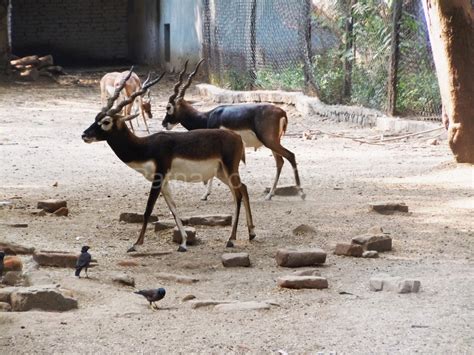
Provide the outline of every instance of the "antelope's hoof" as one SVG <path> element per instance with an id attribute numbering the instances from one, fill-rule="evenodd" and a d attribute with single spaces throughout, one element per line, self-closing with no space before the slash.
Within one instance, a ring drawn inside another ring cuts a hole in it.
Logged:
<path id="1" fill-rule="evenodd" d="M 250 233 L 249 235 L 249 239 L 250 241 L 254 239 L 255 239 L 256 235 L 255 233 Z"/>
<path id="2" fill-rule="evenodd" d="M 301 199 L 304 200 L 305 200 L 306 196 L 306 194 L 301 191 Z"/>
<path id="3" fill-rule="evenodd" d="M 186 252 L 187 250 L 187 248 L 180 245 L 178 248 L 178 252 Z"/>
<path id="4" fill-rule="evenodd" d="M 226 245 L 226 247 L 230 248 L 234 247 L 234 243 L 232 241 L 228 241 Z"/>
<path id="5" fill-rule="evenodd" d="M 269 193 L 269 194 L 266 195 L 265 198 L 266 201 L 270 201 L 272 199 L 273 195 Z"/>
<path id="6" fill-rule="evenodd" d="M 135 247 L 135 245 L 134 245 L 128 249 L 127 252 L 128 253 L 132 252 L 136 252 L 137 251 Z"/>
<path id="7" fill-rule="evenodd" d="M 203 201 L 207 201 L 208 197 L 207 199 L 207 194 L 206 196 L 202 196 L 200 200 Z"/>

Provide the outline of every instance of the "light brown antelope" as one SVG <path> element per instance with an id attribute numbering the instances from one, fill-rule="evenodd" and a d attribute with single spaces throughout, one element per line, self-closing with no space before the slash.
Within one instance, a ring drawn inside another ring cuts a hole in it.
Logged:
<path id="1" fill-rule="evenodd" d="M 184 99 L 184 95 L 203 60 L 197 64 L 195 69 L 189 76 L 184 86 L 179 90 L 187 65 L 187 61 L 174 88 L 174 92 L 170 97 L 166 109 L 166 115 L 162 122 L 163 127 L 169 130 L 179 123 L 189 130 L 208 128 L 217 128 L 230 130 L 240 135 L 246 147 L 252 147 L 256 149 L 263 145 L 272 151 L 276 164 L 276 177 L 266 199 L 270 200 L 274 194 L 284 162 L 283 158 L 287 159 L 293 168 L 296 185 L 302 199 L 306 198 L 301 187 L 294 153 L 283 147 L 280 141 L 287 128 L 288 121 L 286 112 L 277 106 L 270 104 L 247 104 L 225 105 L 219 106 L 208 112 L 200 112 Z M 206 200 L 210 193 L 212 184 L 212 179 L 208 184 L 207 190 L 201 199 Z"/>
<path id="2" fill-rule="evenodd" d="M 115 90 L 121 83 L 122 79 L 126 77 L 129 73 L 129 71 L 125 71 L 123 72 L 114 72 L 105 74 L 100 81 L 101 97 L 102 106 L 106 104 L 107 98 L 113 96 Z M 150 133 L 146 118 L 152 118 L 151 107 L 151 101 L 150 90 L 147 90 L 145 97 L 139 96 L 137 98 L 139 111 L 145 124 L 147 132 Z M 125 98 L 129 98 L 131 94 L 141 89 L 142 85 L 138 75 L 132 71 L 132 74 L 126 82 L 121 95 Z M 124 107 L 124 116 L 130 116 L 134 101 Z M 132 121 L 129 121 L 132 131 L 134 132 Z M 137 123 L 138 125 L 138 118 Z"/>
<path id="3" fill-rule="evenodd" d="M 157 83 L 164 75 L 151 81 L 147 80 L 141 89 L 132 94 L 129 98 L 112 107 L 124 85 L 125 81 L 117 88 L 105 107 L 98 113 L 93 124 L 83 132 L 82 139 L 87 143 L 99 141 L 106 141 L 115 153 L 125 164 L 141 173 L 148 180 L 152 183 L 144 215 L 144 220 L 139 237 L 129 251 L 135 251 L 137 245 L 143 244 L 148 221 L 158 197 L 161 192 L 174 218 L 182 237 L 182 242 L 177 251 L 186 251 L 186 234 L 172 198 L 169 186 L 169 180 L 179 180 L 189 182 L 204 182 L 215 176 L 229 187 L 234 198 L 234 214 L 231 234 L 226 246 L 232 247 L 235 241 L 242 199 L 246 212 L 249 240 L 253 239 L 255 235 L 247 189 L 240 179 L 239 170 L 239 162 L 245 158 L 245 151 L 242 141 L 238 135 L 230 131 L 218 130 L 198 130 L 191 132 L 160 132 L 144 137 L 138 137 L 129 130 L 125 122 L 137 116 L 135 115 L 124 117 L 119 114 L 123 107 L 132 102 L 135 97 L 142 95 L 153 85 Z"/>

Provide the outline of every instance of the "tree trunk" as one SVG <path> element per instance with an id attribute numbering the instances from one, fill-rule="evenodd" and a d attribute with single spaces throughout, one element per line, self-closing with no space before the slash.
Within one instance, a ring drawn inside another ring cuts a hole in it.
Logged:
<path id="1" fill-rule="evenodd" d="M 387 113 L 393 117 L 396 113 L 397 90 L 398 76 L 398 67 L 400 50 L 399 49 L 399 44 L 400 38 L 399 34 L 401 13 L 402 13 L 402 0 L 394 0 L 392 7 L 392 19 L 391 42 L 391 49 L 389 65 L 389 73 L 387 93 L 388 97 L 387 109 Z"/>
<path id="2" fill-rule="evenodd" d="M 4 72 L 7 68 L 10 51 L 9 45 L 8 34 L 8 8 L 9 0 L 0 0 L 0 72 Z"/>
<path id="3" fill-rule="evenodd" d="M 443 107 L 443 113 L 446 117 L 448 122 L 448 134 L 449 144 L 457 162 L 474 164 L 474 108 L 473 104 L 474 92 L 474 12 L 470 0 L 423 0 L 423 5 L 428 27 L 441 95 Z"/>

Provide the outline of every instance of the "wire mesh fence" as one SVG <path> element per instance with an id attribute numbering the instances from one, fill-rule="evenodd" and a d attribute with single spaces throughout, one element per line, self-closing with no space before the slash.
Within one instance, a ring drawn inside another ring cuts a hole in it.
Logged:
<path id="1" fill-rule="evenodd" d="M 303 91 L 311 95 L 316 95 L 329 104 L 355 104 L 387 111 L 390 68 L 393 21 L 392 9 L 386 0 L 340 0 L 336 1 L 284 0 L 203 0 L 203 50 L 210 82 L 219 86 L 239 90 L 245 90 L 258 88 Z M 392 0 L 392 2 L 401 1 L 401 15 L 396 28 L 398 37 L 396 79 L 396 93 L 395 112 L 402 115 L 439 119 L 441 108 L 438 86 L 420 0 Z"/>

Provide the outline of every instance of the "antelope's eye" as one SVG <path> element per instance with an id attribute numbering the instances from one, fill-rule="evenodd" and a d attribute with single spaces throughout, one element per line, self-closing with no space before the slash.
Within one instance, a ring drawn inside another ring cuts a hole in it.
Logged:
<path id="1" fill-rule="evenodd" d="M 99 124 L 102 129 L 106 131 L 110 130 L 112 127 L 113 122 L 111 118 L 107 117 L 105 117 L 105 118 L 101 120 Z"/>
<path id="2" fill-rule="evenodd" d="M 168 103 L 166 109 L 167 113 L 170 115 L 172 115 L 174 112 L 174 106 L 170 103 Z"/>

